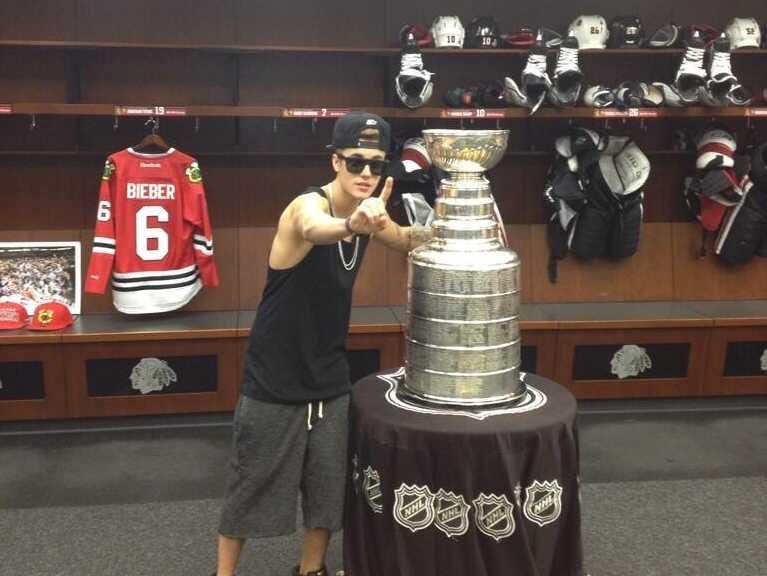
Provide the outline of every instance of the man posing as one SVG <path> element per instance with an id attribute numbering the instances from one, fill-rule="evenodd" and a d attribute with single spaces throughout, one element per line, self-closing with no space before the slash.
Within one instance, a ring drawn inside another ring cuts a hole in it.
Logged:
<path id="1" fill-rule="evenodd" d="M 245 539 L 292 534 L 295 529 L 295 506 L 297 494 L 301 491 L 305 532 L 300 562 L 293 575 L 326 576 L 324 561 L 331 532 L 341 529 L 345 484 L 348 406 L 351 386 L 345 346 L 349 323 L 353 285 L 370 237 L 405 253 L 431 238 L 430 228 L 399 226 L 389 218 L 385 207 L 394 183 L 387 177 L 379 198 L 372 195 L 384 171 L 390 140 L 390 126 L 377 115 L 354 111 L 340 118 L 334 125 L 331 163 L 336 174 L 332 183 L 309 189 L 290 203 L 281 215 L 269 255 L 267 280 L 246 353 L 243 380 L 234 418 L 234 436 L 229 485 L 219 527 L 217 576 L 233 576 Z"/>

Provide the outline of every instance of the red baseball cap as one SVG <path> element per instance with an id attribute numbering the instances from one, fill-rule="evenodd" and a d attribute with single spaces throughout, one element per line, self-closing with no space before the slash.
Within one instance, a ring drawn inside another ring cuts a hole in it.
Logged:
<path id="1" fill-rule="evenodd" d="M 8 330 L 18 329 L 22 327 L 27 323 L 28 315 L 25 308 L 20 304 L 12 302 L 0 302 L 0 329 L 10 329 Z"/>
<path id="2" fill-rule="evenodd" d="M 33 312 L 31 320 L 28 326 L 28 330 L 57 330 L 62 329 L 73 323 L 73 318 L 68 307 L 64 304 L 57 302 L 51 302 L 38 305 Z"/>

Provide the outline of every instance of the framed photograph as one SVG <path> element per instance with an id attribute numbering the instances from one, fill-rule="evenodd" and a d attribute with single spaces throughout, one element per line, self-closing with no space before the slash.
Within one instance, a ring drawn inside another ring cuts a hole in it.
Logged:
<path id="1" fill-rule="evenodd" d="M 0 301 L 9 301 L 16 302 L 24 306 L 30 315 L 38 304 L 54 301 L 66 304 L 73 315 L 81 313 L 81 283 L 80 279 L 81 261 L 81 242 L 0 242 Z"/>

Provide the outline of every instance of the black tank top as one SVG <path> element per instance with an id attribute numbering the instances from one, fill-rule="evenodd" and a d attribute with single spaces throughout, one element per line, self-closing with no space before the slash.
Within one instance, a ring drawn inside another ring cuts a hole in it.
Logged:
<path id="1" fill-rule="evenodd" d="M 276 270 L 269 267 L 264 291 L 250 335 L 248 349 L 245 356 L 241 393 L 257 400 L 284 403 L 299 403 L 328 399 L 347 393 L 351 387 L 345 347 L 349 324 L 353 285 L 369 240 L 367 235 L 355 237 L 352 242 L 341 242 L 346 267 L 342 261 L 338 241 L 328 245 L 314 245 L 304 258 L 290 269 Z M 322 188 L 311 187 L 305 193 L 318 193 L 326 196 Z M 353 267 L 349 266 L 353 258 L 357 241 L 357 256 Z"/>

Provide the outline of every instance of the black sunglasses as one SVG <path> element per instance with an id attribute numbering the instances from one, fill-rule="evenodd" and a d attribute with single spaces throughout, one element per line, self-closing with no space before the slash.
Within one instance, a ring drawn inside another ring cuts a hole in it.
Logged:
<path id="1" fill-rule="evenodd" d="M 372 175 L 378 176 L 382 175 L 389 161 L 382 159 L 366 159 L 361 157 L 351 156 L 344 156 L 336 152 L 336 156 L 345 161 L 347 170 L 353 174 L 361 174 L 366 165 L 370 167 L 370 171 Z"/>

